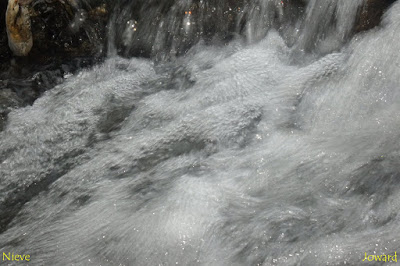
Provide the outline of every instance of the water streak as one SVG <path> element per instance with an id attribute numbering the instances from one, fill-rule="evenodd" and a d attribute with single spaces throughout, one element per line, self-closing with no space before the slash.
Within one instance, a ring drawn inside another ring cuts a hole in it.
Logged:
<path id="1" fill-rule="evenodd" d="M 127 16 L 114 17 L 115 37 L 125 41 L 124 46 L 150 45 L 154 59 L 122 58 L 114 53 L 102 64 L 65 79 L 63 83 L 48 91 L 31 106 L 14 110 L 8 116 L 8 123 L 0 134 L 0 251 L 30 254 L 35 265 L 360 265 L 365 254 L 392 254 L 399 249 L 398 237 L 400 194 L 399 134 L 400 76 L 400 3 L 392 4 L 379 28 L 353 36 L 351 32 L 361 1 L 310 1 L 304 12 L 288 12 L 280 2 L 266 1 L 243 5 L 243 13 L 232 24 L 238 35 L 226 42 L 206 40 L 207 22 L 220 19 L 206 17 L 213 4 L 221 9 L 233 3 L 171 1 L 156 6 L 165 16 L 153 21 L 151 1 L 141 7 L 139 13 L 150 21 L 134 17 L 128 7 Z M 216 24 L 215 33 L 230 26 Z M 138 29 L 132 33 L 120 26 L 127 21 L 128 30 Z M 316 27 L 311 21 L 321 22 Z"/>

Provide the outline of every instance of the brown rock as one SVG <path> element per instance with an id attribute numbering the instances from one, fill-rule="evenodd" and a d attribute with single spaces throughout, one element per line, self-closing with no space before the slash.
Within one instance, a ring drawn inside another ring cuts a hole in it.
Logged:
<path id="1" fill-rule="evenodd" d="M 33 45 L 33 41 L 31 29 L 31 25 L 29 11 L 27 7 L 19 4 L 17 0 L 9 0 L 7 9 L 6 14 L 6 26 L 7 30 L 8 42 L 10 48 L 15 55 L 20 56 L 26 56 L 30 51 Z M 26 4 L 29 1 L 25 1 Z"/>
<path id="2" fill-rule="evenodd" d="M 28 5 L 34 0 L 18 0 L 18 4 L 21 5 Z"/>

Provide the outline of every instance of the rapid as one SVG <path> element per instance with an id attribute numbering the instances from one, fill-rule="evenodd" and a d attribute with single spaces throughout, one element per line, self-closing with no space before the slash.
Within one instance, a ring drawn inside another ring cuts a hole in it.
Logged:
<path id="1" fill-rule="evenodd" d="M 15 109 L 8 114 L 7 122 L 0 134 L 0 251 L 31 255 L 30 265 L 264 265 L 363 265 L 364 255 L 400 253 L 400 181 L 400 2 L 394 2 L 386 11 L 379 26 L 365 32 L 353 33 L 356 17 L 363 0 L 308 0 L 303 7 L 275 0 L 242 1 L 234 7 L 231 1 L 176 1 L 148 1 L 138 9 L 136 0 L 116 2 L 109 24 L 108 55 L 104 62 L 65 76 L 62 83 L 47 91 L 30 106 Z M 135 12 L 146 18 L 138 22 Z M 383 262 L 369 262 L 378 265 L 387 265 Z"/>

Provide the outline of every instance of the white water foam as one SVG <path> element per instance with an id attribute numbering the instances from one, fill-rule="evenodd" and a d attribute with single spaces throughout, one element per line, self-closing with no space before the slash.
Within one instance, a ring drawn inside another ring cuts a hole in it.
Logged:
<path id="1" fill-rule="evenodd" d="M 312 56 L 295 59 L 301 64 L 292 64 L 292 51 L 276 31 L 272 30 L 258 43 L 245 45 L 238 41 L 225 46 L 208 46 L 200 43 L 191 49 L 188 54 L 173 61 L 155 64 L 149 60 L 110 58 L 103 64 L 74 76 L 44 95 L 32 106 L 11 112 L 6 129 L 0 133 L 1 203 L 19 206 L 12 220 L 1 235 L 0 252 L 28 253 L 36 265 L 360 265 L 365 254 L 392 254 L 400 248 L 397 239 L 400 171 L 398 138 L 399 118 L 400 42 L 400 4 L 396 3 L 385 16 L 382 27 L 356 36 L 338 51 L 316 59 Z M 346 25 L 340 31 L 345 34 Z"/>

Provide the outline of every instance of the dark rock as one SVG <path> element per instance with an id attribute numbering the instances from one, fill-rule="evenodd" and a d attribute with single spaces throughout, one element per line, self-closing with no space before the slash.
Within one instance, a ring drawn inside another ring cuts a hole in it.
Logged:
<path id="1" fill-rule="evenodd" d="M 134 1 L 126 0 L 115 1 L 103 0 L 77 1 L 73 0 L 33 0 L 20 0 L 19 2 L 26 5 L 30 2 L 33 40 L 34 44 L 30 56 L 35 60 L 50 60 L 55 56 L 73 57 L 82 55 L 101 57 L 105 54 L 107 39 L 107 24 L 111 13 L 117 14 L 113 19 L 115 23 L 115 42 L 118 53 L 127 56 L 156 56 L 162 51 L 183 54 L 195 43 L 201 39 L 208 41 L 214 40 L 216 36 L 222 40 L 228 40 L 235 34 L 247 34 L 243 30 L 249 15 L 250 6 L 257 6 L 258 1 L 241 0 L 237 1 L 230 0 L 224 1 L 211 0 L 207 1 L 192 1 L 187 3 L 177 4 L 177 1 L 141 0 Z M 394 0 L 368 0 L 359 14 L 355 28 L 355 32 L 367 30 L 379 24 L 382 14 Z M 284 11 L 288 14 L 293 14 L 297 12 L 287 12 L 284 10 L 304 10 L 309 1 L 303 0 L 283 0 Z M 0 5 L 0 43 L 4 45 L 4 15 L 6 4 L 4 0 Z M 10 51 L 1 44 L 0 57 L 5 58 L 10 57 Z M 191 21 L 195 21 L 186 31 L 184 23 L 186 17 Z M 177 19 L 172 22 L 165 19 L 167 14 L 175 14 Z M 294 21 L 299 17 L 288 17 L 288 20 Z M 160 29 L 165 27 L 166 31 Z"/>
<path id="2" fill-rule="evenodd" d="M 360 12 L 355 25 L 355 32 L 359 32 L 368 30 L 379 25 L 381 21 L 382 16 L 387 8 L 397 0 L 367 0 L 365 4 Z"/>
<path id="3" fill-rule="evenodd" d="M 34 46 L 32 50 L 32 54 L 35 58 L 45 56 L 61 56 L 66 57 L 89 56 L 99 57 L 103 55 L 105 50 L 106 30 L 108 15 L 106 3 L 101 1 L 96 1 L 99 5 L 94 7 L 88 6 L 79 6 L 75 4 L 71 5 L 74 1 L 63 2 L 56 0 L 51 1 L 37 1 L 32 4 L 32 29 L 34 41 Z"/>
<path id="4" fill-rule="evenodd" d="M 6 17 L 7 1 L 1 1 L 0 6 L 0 58 L 4 59 L 3 62 L 11 57 L 10 49 L 7 46 L 11 47 L 15 55 L 26 55 L 30 47 L 19 49 L 20 43 L 28 43 L 30 34 L 33 38 L 33 47 L 29 54 L 32 60 L 38 60 L 43 61 L 43 59 L 52 60 L 51 58 L 55 56 L 69 57 L 84 56 L 90 56 L 99 57 L 104 55 L 106 40 L 106 27 L 108 20 L 108 8 L 106 0 L 79 1 L 70 0 L 66 1 L 62 0 L 20 0 L 15 6 L 15 12 L 11 10 L 7 12 L 8 18 L 8 28 L 5 23 Z M 10 37 L 9 46 L 7 43 L 6 28 L 8 29 Z M 20 40 L 21 36 L 26 39 Z M 24 11 L 22 15 L 20 11 Z"/>
<path id="5" fill-rule="evenodd" d="M 33 46 L 28 56 L 22 57 L 15 57 L 9 47 L 6 29 L 5 17 L 8 1 L 0 1 L 0 95 L 3 90 L 11 92 L 19 97 L 23 106 L 31 104 L 45 91 L 64 81 L 64 77 L 74 73 L 79 69 L 90 66 L 103 60 L 106 42 L 106 27 L 108 20 L 108 9 L 106 0 L 79 1 L 82 5 L 75 4 L 72 0 L 65 1 L 61 0 L 34 0 L 31 4 L 29 0 L 24 0 L 24 4 L 29 6 L 33 42 Z M 3 108 L 0 115 L 3 122 L 5 117 Z"/>
<path id="6" fill-rule="evenodd" d="M 10 51 L 8 47 L 8 41 L 6 32 L 5 17 L 7 6 L 7 1 L 0 1 L 0 62 L 6 62 L 8 58 L 9 59 L 11 55 Z"/>

